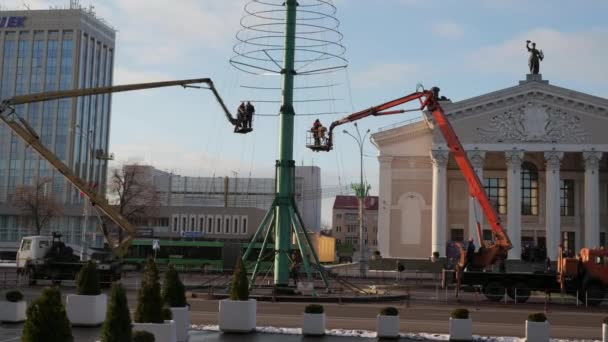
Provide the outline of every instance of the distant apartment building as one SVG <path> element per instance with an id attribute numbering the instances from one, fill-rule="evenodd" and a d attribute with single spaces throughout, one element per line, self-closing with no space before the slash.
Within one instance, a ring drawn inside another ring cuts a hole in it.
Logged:
<path id="1" fill-rule="evenodd" d="M 276 195 L 274 178 L 232 177 L 196 177 L 182 176 L 149 167 L 150 172 L 159 195 L 161 207 L 202 207 L 215 208 L 219 207 L 232 208 L 257 208 L 263 210 L 269 209 Z M 315 232 L 319 232 L 321 224 L 321 187 L 320 168 L 316 166 L 296 166 L 295 195 L 297 206 L 303 218 L 306 229 Z"/>
<path id="2" fill-rule="evenodd" d="M 113 82 L 116 31 L 99 18 L 90 10 L 85 10 L 73 3 L 71 8 L 64 9 L 0 11 L 0 99 L 7 99 L 16 95 L 81 88 L 110 86 Z M 107 94 L 19 105 L 15 107 L 16 114 L 27 121 L 40 137 L 42 143 L 83 179 L 105 193 L 108 162 L 108 145 L 111 110 L 111 95 Z M 64 216 L 52 219 L 44 233 L 55 231 L 63 233 L 65 240 L 71 243 L 79 243 L 83 236 L 83 199 L 79 192 L 68 184 L 63 176 L 4 125 L 0 125 L 0 248 L 14 248 L 22 236 L 32 234 L 31 224 L 18 209 L 11 206 L 11 197 L 19 185 L 33 185 L 40 179 L 48 180 L 48 189 L 65 207 Z M 90 219 L 86 232 L 87 238 L 102 244 L 101 234 L 94 233 L 96 229 L 95 220 Z"/>
<path id="3" fill-rule="evenodd" d="M 335 239 L 336 248 L 344 244 L 352 245 L 355 250 L 359 250 L 359 226 L 358 199 L 354 196 L 336 196 L 333 207 L 332 218 L 332 234 Z M 378 227 L 378 196 L 368 196 L 364 202 L 364 223 L 363 232 L 364 244 L 368 247 L 369 251 L 373 251 L 377 250 L 378 239 L 377 235 Z"/>
<path id="4" fill-rule="evenodd" d="M 189 238 L 219 241 L 224 240 L 236 240 L 247 242 L 251 237 L 265 214 L 264 210 L 256 208 L 235 208 L 192 206 L 161 206 L 149 217 L 136 223 L 138 237 L 173 238 Z"/>

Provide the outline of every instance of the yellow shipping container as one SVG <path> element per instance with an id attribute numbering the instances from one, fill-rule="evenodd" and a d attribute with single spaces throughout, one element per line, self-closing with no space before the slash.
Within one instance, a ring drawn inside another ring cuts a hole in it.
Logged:
<path id="1" fill-rule="evenodd" d="M 335 262 L 335 238 L 333 237 L 323 235 L 316 233 L 309 233 L 312 243 L 321 263 L 331 263 Z"/>

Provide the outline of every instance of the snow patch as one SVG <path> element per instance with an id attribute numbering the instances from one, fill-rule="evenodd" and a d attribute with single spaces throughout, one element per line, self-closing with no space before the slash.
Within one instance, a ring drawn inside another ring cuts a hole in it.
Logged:
<path id="1" fill-rule="evenodd" d="M 326 330 L 326 335 L 342 337 L 347 337 L 368 338 L 370 339 L 378 337 L 376 331 L 359 330 L 337 329 Z M 427 333 L 401 333 L 399 337 L 411 340 L 420 341 L 449 341 L 449 334 Z M 267 326 L 265 327 L 256 327 L 256 333 L 278 334 L 291 335 L 301 335 L 301 328 L 283 328 Z M 480 336 L 474 335 L 472 340 L 482 342 L 524 342 L 525 338 L 501 336 Z M 192 325 L 191 330 L 210 331 L 219 331 L 219 325 Z M 556 339 L 551 339 L 551 342 L 599 342 L 599 340 L 578 340 Z"/>

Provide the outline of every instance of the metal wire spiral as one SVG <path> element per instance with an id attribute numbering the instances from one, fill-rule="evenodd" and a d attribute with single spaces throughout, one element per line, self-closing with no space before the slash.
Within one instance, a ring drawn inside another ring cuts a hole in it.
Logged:
<path id="1" fill-rule="evenodd" d="M 230 63 L 237 69 L 250 74 L 259 75 L 270 73 L 281 74 L 283 62 L 285 34 L 285 8 L 283 0 L 253 0 L 246 4 L 244 10 L 246 14 L 240 22 L 242 28 L 236 35 L 237 42 L 233 49 L 235 55 L 230 59 Z M 346 49 L 342 44 L 343 36 L 338 30 L 340 22 L 335 16 L 337 10 L 330 0 L 299 0 L 297 13 L 295 61 L 295 67 L 297 75 L 307 75 L 325 73 L 329 73 L 347 66 L 348 62 L 344 56 Z"/>
<path id="2" fill-rule="evenodd" d="M 310 114 L 298 110 L 297 115 L 337 114 L 332 109 L 328 110 L 322 103 L 332 102 L 331 108 L 335 100 L 332 88 L 339 86 L 340 82 L 328 81 L 327 75 L 348 67 L 348 62 L 345 56 L 346 49 L 343 43 L 343 36 L 339 31 L 340 22 L 336 17 L 337 7 L 329 0 L 298 0 L 296 31 L 295 64 L 296 76 L 307 76 L 300 80 L 296 77 L 295 82 L 296 98 L 293 102 L 302 109 L 311 110 Z M 244 14 L 240 22 L 241 28 L 236 35 L 236 42 L 233 48 L 234 55 L 230 60 L 231 66 L 246 74 L 240 87 L 247 90 L 250 98 L 246 99 L 263 105 L 278 104 L 280 91 L 280 77 L 268 77 L 282 74 L 285 49 L 285 12 L 284 0 L 251 0 L 244 7 Z M 267 105 L 260 113 L 273 112 Z M 310 104 L 302 107 L 303 103 Z"/>

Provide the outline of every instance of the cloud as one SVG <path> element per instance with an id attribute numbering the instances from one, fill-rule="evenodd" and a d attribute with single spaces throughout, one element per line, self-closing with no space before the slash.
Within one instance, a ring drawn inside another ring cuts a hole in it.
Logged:
<path id="1" fill-rule="evenodd" d="M 134 57 L 143 64 L 161 64 L 167 62 L 174 63 L 198 48 L 224 48 L 234 43 L 234 34 L 239 28 L 239 20 L 243 12 L 243 1 L 215 1 L 181 0 L 177 3 L 167 6 L 166 0 L 113 0 L 110 6 L 98 8 L 100 15 L 106 18 L 119 29 L 118 38 L 122 43 L 120 47 L 125 49 L 128 55 Z"/>
<path id="2" fill-rule="evenodd" d="M 419 65 L 411 63 L 386 63 L 384 64 L 379 64 L 373 65 L 367 70 L 355 73 L 353 77 L 353 86 L 359 88 L 370 88 L 382 86 L 386 86 L 388 84 L 398 82 L 409 76 L 410 77 L 421 71 L 421 67 Z"/>
<path id="3" fill-rule="evenodd" d="M 465 30 L 463 26 L 457 23 L 453 22 L 444 22 L 438 23 L 433 25 L 432 30 L 433 34 L 440 37 L 451 39 L 459 39 L 464 36 Z"/>
<path id="4" fill-rule="evenodd" d="M 399 4 L 401 4 L 405 6 L 414 7 L 427 7 L 432 4 L 432 2 L 427 0 L 398 0 Z"/>
<path id="5" fill-rule="evenodd" d="M 138 70 L 127 68 L 117 66 L 114 71 L 114 83 L 119 85 L 124 84 L 140 83 L 161 81 L 173 79 L 173 77 L 168 73 L 153 71 L 148 71 Z"/>
<path id="6" fill-rule="evenodd" d="M 211 155 L 204 152 L 193 150 L 181 145 L 166 143 L 157 143 L 149 142 L 138 144 L 120 144 L 112 145 L 112 150 L 116 157 L 115 165 L 134 162 L 150 165 L 162 170 L 166 169 L 173 170 L 177 173 L 184 176 L 198 176 L 215 174 L 218 175 L 226 175 L 230 174 L 234 171 L 244 170 L 245 163 L 248 171 L 249 164 L 234 159 L 230 159 L 223 155 Z M 256 176 L 261 177 L 272 177 L 274 169 L 270 166 L 261 165 L 256 167 Z"/>
<path id="7" fill-rule="evenodd" d="M 541 63 L 541 73 L 545 75 L 547 79 L 558 78 L 569 80 L 585 80 L 603 84 L 608 77 L 608 70 L 605 66 L 605 62 L 608 57 L 608 47 L 605 43 L 608 39 L 608 30 L 593 30 L 574 32 L 562 32 L 552 29 L 538 28 L 496 45 L 492 45 L 480 48 L 469 54 L 466 62 L 470 68 L 487 73 L 506 73 L 511 74 L 515 73 L 528 72 L 528 53 L 525 47 L 525 41 L 529 39 L 537 43 L 537 47 L 545 52 L 545 59 Z"/>

